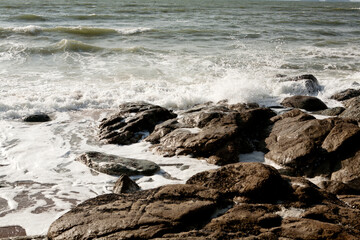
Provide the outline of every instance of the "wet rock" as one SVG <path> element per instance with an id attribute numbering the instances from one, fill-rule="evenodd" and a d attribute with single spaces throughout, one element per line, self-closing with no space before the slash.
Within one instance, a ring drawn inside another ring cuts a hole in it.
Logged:
<path id="1" fill-rule="evenodd" d="M 318 186 L 326 191 L 336 195 L 347 195 L 356 194 L 360 194 L 360 191 L 356 190 L 352 188 L 346 184 L 342 182 L 336 181 L 332 181 L 328 180 L 330 181 L 324 181 L 319 183 Z"/>
<path id="2" fill-rule="evenodd" d="M 27 116 L 24 118 L 24 122 L 44 122 L 51 121 L 51 119 L 47 114 L 41 113 L 39 114 L 35 114 Z"/>
<path id="3" fill-rule="evenodd" d="M 146 160 L 142 160 L 127 158 L 120 157 L 115 155 L 111 155 L 98 152 L 87 152 L 74 159 L 77 161 L 81 162 L 86 165 L 90 168 L 95 170 L 106 174 L 119 176 L 123 174 L 130 175 L 128 176 L 135 175 L 152 175 L 160 169 L 158 165 L 150 161 Z"/>
<path id="4" fill-rule="evenodd" d="M 346 108 L 340 107 L 334 107 L 336 108 L 325 109 L 325 110 L 313 112 L 315 114 L 330 116 L 337 116 L 341 114 L 345 109 Z"/>
<path id="5" fill-rule="evenodd" d="M 309 96 L 294 96 L 286 98 L 280 104 L 284 106 L 287 107 L 288 107 L 304 109 L 308 111 L 317 111 L 327 109 L 327 108 L 326 104 L 319 99 L 315 97 Z"/>
<path id="6" fill-rule="evenodd" d="M 194 184 L 219 190 L 220 192 L 228 194 L 232 196 L 238 196 L 249 199 L 253 202 L 269 202 L 281 199 L 288 195 L 290 191 L 290 184 L 282 178 L 275 168 L 259 163 L 248 163 L 243 163 L 229 164 L 219 169 L 211 170 L 199 173 L 191 177 L 187 182 L 187 184 Z"/>
<path id="7" fill-rule="evenodd" d="M 138 142 L 140 140 L 146 136 L 153 131 L 155 125 L 172 118 L 176 117 L 177 115 L 168 110 L 159 106 L 154 105 L 143 102 L 139 102 L 137 103 L 127 103 L 120 105 L 120 111 L 107 119 L 103 120 L 99 127 L 100 129 L 100 133 L 99 138 L 105 142 L 105 143 L 114 144 L 126 145 Z"/>
<path id="8" fill-rule="evenodd" d="M 181 113 L 177 119 L 172 119 L 156 126 L 155 129 L 145 140 L 157 145 L 153 147 L 157 152 L 166 156 L 183 155 L 190 155 L 200 158 L 207 158 L 208 162 L 215 164 L 222 165 L 229 163 L 237 162 L 239 153 L 248 153 L 261 147 L 260 143 L 266 133 L 265 129 L 270 123 L 269 118 L 275 115 L 272 110 L 265 108 L 260 108 L 256 105 L 238 104 L 234 105 L 222 104 L 215 105 L 208 103 L 208 104 L 196 106 L 188 111 Z"/>
<path id="9" fill-rule="evenodd" d="M 307 93 L 312 95 L 317 94 L 320 90 L 321 92 L 321 87 L 316 77 L 311 74 L 307 74 L 298 76 L 294 77 L 286 78 L 285 79 L 286 75 L 279 75 L 277 76 L 283 78 L 279 81 L 284 82 L 303 82 L 307 91 Z"/>
<path id="10" fill-rule="evenodd" d="M 344 118 L 348 118 L 353 119 L 357 121 L 360 121 L 360 97 L 355 97 L 353 98 L 352 98 L 343 102 L 343 103 L 346 108 L 342 113 L 340 116 Z"/>
<path id="11" fill-rule="evenodd" d="M 338 101 L 342 101 L 350 99 L 356 97 L 360 96 L 360 89 L 349 89 L 342 91 L 331 96 L 330 98 Z"/>
<path id="12" fill-rule="evenodd" d="M 13 237 L 26 236 L 26 233 L 25 229 L 20 226 L 15 225 L 13 226 L 8 226 L 0 227 L 0 238 L 8 238 Z"/>
<path id="13" fill-rule="evenodd" d="M 358 151 L 355 155 L 351 157 L 341 161 L 337 167 L 339 169 L 331 174 L 331 180 L 335 181 L 339 181 L 344 183 L 349 186 L 349 187 L 358 191 L 360 190 L 360 151 Z M 359 148 L 359 146 L 357 145 L 353 147 L 355 147 Z"/>
<path id="14" fill-rule="evenodd" d="M 134 192 L 140 190 L 140 187 L 131 179 L 126 175 L 121 175 L 118 180 L 117 180 L 113 189 L 113 193 L 118 194 L 125 193 L 129 193 Z"/>

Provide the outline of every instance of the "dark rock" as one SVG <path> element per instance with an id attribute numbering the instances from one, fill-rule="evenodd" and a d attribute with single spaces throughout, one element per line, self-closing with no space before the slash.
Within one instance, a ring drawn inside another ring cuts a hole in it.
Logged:
<path id="1" fill-rule="evenodd" d="M 355 97 L 345 101 L 342 103 L 344 104 L 346 108 L 342 113 L 340 116 L 344 118 L 348 118 L 353 119 L 357 121 L 360 121 L 360 95 L 359 97 Z"/>
<path id="2" fill-rule="evenodd" d="M 308 111 L 317 111 L 327 109 L 327 106 L 319 99 L 315 97 L 309 96 L 293 96 L 291 97 L 285 98 L 281 103 L 282 106 L 288 107 L 304 109 Z"/>
<path id="3" fill-rule="evenodd" d="M 113 193 L 119 194 L 124 193 L 129 193 L 134 192 L 140 190 L 140 187 L 131 179 L 126 175 L 121 175 L 118 180 L 117 180 L 113 189 Z"/>
<path id="4" fill-rule="evenodd" d="M 127 158 L 120 157 L 115 155 L 110 155 L 98 152 L 87 152 L 74 159 L 83 163 L 89 167 L 95 170 L 106 174 L 119 176 L 123 174 L 130 175 L 128 176 L 135 175 L 152 175 L 160 169 L 158 165 L 150 161 L 146 160 L 142 160 Z"/>
<path id="5" fill-rule="evenodd" d="M 243 163 L 229 164 L 219 169 L 202 172 L 191 177 L 187 182 L 187 184 L 195 184 L 210 188 L 216 189 L 223 193 L 233 196 L 238 196 L 249 199 L 253 202 L 269 202 L 281 199 L 288 195 L 290 191 L 290 186 L 280 175 L 277 170 L 272 167 L 259 163 L 252 163 Z"/>
<path id="6" fill-rule="evenodd" d="M 26 236 L 26 232 L 25 229 L 20 226 L 15 225 L 13 226 L 8 226 L 0 227 L 0 238 L 6 238 L 22 236 Z"/>
<path id="7" fill-rule="evenodd" d="M 260 142 L 265 138 L 266 133 L 265 129 L 270 123 L 269 119 L 276 114 L 272 110 L 265 108 L 258 108 L 258 105 L 253 104 L 219 105 L 208 104 L 196 106 L 185 112 L 181 113 L 179 119 L 171 119 L 156 126 L 154 131 L 145 139 L 156 145 L 153 148 L 159 153 L 167 156 L 182 155 L 190 155 L 200 158 L 207 158 L 208 162 L 220 165 L 237 162 L 239 154 L 252 152 L 253 150 L 261 148 Z"/>
<path id="8" fill-rule="evenodd" d="M 115 114 L 109 118 L 103 120 L 99 127 L 100 129 L 100 139 L 106 143 L 126 145 L 138 142 L 140 140 L 153 131 L 155 125 L 166 120 L 176 117 L 177 115 L 168 110 L 159 106 L 154 105 L 142 102 L 137 103 L 128 103 L 120 105 L 120 112 Z"/>
<path id="9" fill-rule="evenodd" d="M 359 96 L 360 96 L 360 89 L 349 89 L 342 91 L 331 96 L 330 98 L 338 101 L 342 101 L 353 98 Z"/>
<path id="10" fill-rule="evenodd" d="M 356 194 L 358 195 L 339 195 L 337 196 L 340 200 L 344 202 L 349 206 L 354 209 L 356 209 L 360 210 L 360 195 Z"/>
<path id="11" fill-rule="evenodd" d="M 345 109 L 346 108 L 340 107 L 334 107 L 336 108 L 332 108 L 320 111 L 312 112 L 315 114 L 330 116 L 337 116 L 341 114 Z"/>
<path id="12" fill-rule="evenodd" d="M 294 82 L 303 81 L 305 85 L 307 92 L 307 93 L 312 95 L 317 94 L 320 90 L 321 92 L 321 87 L 316 77 L 311 74 L 304 74 L 306 75 L 302 75 L 294 77 L 282 79 L 279 81 L 284 82 Z M 285 75 L 280 75 L 277 77 L 281 77 L 283 78 L 287 76 Z"/>
<path id="13" fill-rule="evenodd" d="M 356 194 L 360 194 L 360 191 L 354 189 L 350 187 L 346 184 L 342 182 L 336 181 L 323 181 L 318 184 L 320 188 L 321 188 L 333 194 L 338 195 L 347 195 Z"/>
<path id="14" fill-rule="evenodd" d="M 36 114 L 30 115 L 24 118 L 24 122 L 44 122 L 51 121 L 51 119 L 47 114 L 39 113 L 41 114 Z"/>
<path id="15" fill-rule="evenodd" d="M 344 183 L 350 187 L 351 188 L 360 191 L 360 151 L 358 151 L 355 155 L 340 162 L 338 167 L 339 169 L 331 174 L 331 180 L 335 181 L 339 181 Z M 359 148 L 358 144 L 357 146 L 353 146 Z"/>

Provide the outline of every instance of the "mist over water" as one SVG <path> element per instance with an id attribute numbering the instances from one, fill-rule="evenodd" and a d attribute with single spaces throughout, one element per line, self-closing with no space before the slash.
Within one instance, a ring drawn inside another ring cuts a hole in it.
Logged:
<path id="1" fill-rule="evenodd" d="M 80 202 L 97 195 L 110 192 L 116 178 L 105 174 L 93 175 L 88 168 L 73 160 L 84 151 L 100 151 L 126 157 L 151 160 L 157 163 L 176 163 L 190 166 L 180 171 L 177 167 L 163 166 L 161 170 L 178 179 L 169 179 L 160 174 L 151 177 L 137 176 L 137 183 L 144 189 L 155 187 L 165 184 L 182 183 L 195 173 L 216 167 L 205 162 L 187 157 L 168 159 L 148 152 L 148 143 L 141 142 L 132 146 L 100 145 L 96 138 L 98 122 L 117 108 L 120 103 L 132 101 L 145 101 L 177 110 L 187 108 L 199 103 L 228 99 L 230 103 L 243 102 L 255 102 L 268 106 L 278 105 L 285 96 L 307 93 L 303 86 L 293 82 L 280 82 L 276 75 L 295 76 L 305 74 L 314 74 L 322 86 L 322 91 L 317 95 L 330 106 L 340 104 L 328 99 L 333 93 L 360 84 L 360 2 L 306 2 L 218 0 L 185 0 L 181 1 L 165 0 L 126 0 L 122 1 L 102 0 L 89 1 L 47 0 L 1 0 L 0 5 L 0 187 L 0 226 L 13 225 L 23 226 L 29 234 L 44 234 L 53 220 Z M 53 118 L 51 122 L 33 125 L 20 122 L 24 115 L 43 111 Z"/>

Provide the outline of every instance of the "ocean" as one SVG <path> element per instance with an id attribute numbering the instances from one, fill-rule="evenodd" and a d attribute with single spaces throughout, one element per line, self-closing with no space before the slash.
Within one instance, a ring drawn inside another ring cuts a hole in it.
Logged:
<path id="1" fill-rule="evenodd" d="M 296 76 L 304 74 L 314 74 L 323 88 L 316 96 L 323 100 L 329 107 L 340 105 L 329 98 L 333 93 L 360 85 L 360 2 L 342 2 L 230 0 L 128 0 L 118 1 L 108 0 L 80 1 L 60 0 L 0 0 L 0 226 L 19 225 L 25 228 L 28 234 L 45 234 L 51 222 L 77 204 L 91 197 L 110 192 L 116 177 L 94 173 L 73 158 L 86 151 L 100 151 L 140 159 L 148 159 L 160 164 L 174 163 L 174 166 L 164 166 L 159 174 L 149 177 L 139 176 L 134 178 L 143 189 L 156 187 L 164 184 L 183 183 L 195 173 L 217 167 L 189 157 L 164 158 L 147 150 L 149 143 L 142 142 L 129 146 L 101 145 L 96 138 L 98 124 L 101 119 L 116 110 L 119 104 L 132 101 L 145 101 L 175 110 L 188 109 L 195 104 L 226 99 L 231 103 L 244 102 L 255 102 L 265 106 L 277 106 L 284 97 L 307 93 L 303 85 L 295 82 L 283 82 L 278 80 L 278 75 Z M 23 116 L 41 112 L 48 113 L 54 120 L 41 124 L 29 124 L 22 122 Z M 176 163 L 190 166 L 180 170 Z M 261 153 L 256 153 L 256 158 L 262 157 Z M 168 179 L 166 172 L 173 177 Z"/>

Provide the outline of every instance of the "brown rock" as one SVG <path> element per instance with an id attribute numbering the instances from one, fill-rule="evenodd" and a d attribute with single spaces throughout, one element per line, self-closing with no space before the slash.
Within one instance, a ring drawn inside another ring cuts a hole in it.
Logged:
<path id="1" fill-rule="evenodd" d="M 294 97 L 289 97 L 284 99 L 281 103 L 282 106 L 288 107 L 304 109 L 308 111 L 317 111 L 327 109 L 327 106 L 319 99 L 315 97 L 307 96 L 292 96 Z"/>
<path id="2" fill-rule="evenodd" d="M 360 89 L 349 89 L 342 91 L 331 96 L 330 98 L 338 101 L 342 101 L 350 99 L 355 97 L 360 96 Z"/>
<path id="3" fill-rule="evenodd" d="M 352 98 L 343 102 L 346 108 L 344 112 L 341 114 L 340 115 L 341 117 L 353 119 L 357 121 L 360 121 L 360 96 L 354 98 Z"/>
<path id="4" fill-rule="evenodd" d="M 20 226 L 15 225 L 13 226 L 8 226 L 0 227 L 0 238 L 8 238 L 13 237 L 26 236 L 26 233 L 25 229 Z"/>
<path id="5" fill-rule="evenodd" d="M 195 184 L 210 188 L 216 189 L 223 193 L 228 194 L 231 196 L 239 196 L 251 200 L 251 202 L 269 202 L 281 199 L 287 196 L 290 191 L 290 187 L 287 181 L 284 181 L 276 169 L 260 163 L 238 163 L 227 165 L 219 169 L 202 172 L 191 177 L 187 182 L 189 184 Z"/>
<path id="6" fill-rule="evenodd" d="M 345 109 L 346 108 L 340 107 L 334 107 L 336 108 L 332 108 L 319 111 L 314 112 L 314 114 L 324 115 L 329 116 L 337 116 L 341 114 Z"/>
<path id="7" fill-rule="evenodd" d="M 340 166 L 338 166 L 339 170 L 335 171 L 331 174 L 331 180 L 335 181 L 339 181 L 344 183 L 348 185 L 350 187 L 356 190 L 360 190 L 360 151 L 358 151 L 355 155 L 340 162 Z"/>
<path id="8" fill-rule="evenodd" d="M 140 190 L 140 187 L 131 179 L 126 175 L 121 175 L 118 180 L 117 180 L 113 189 L 113 193 L 118 194 L 125 193 L 129 193 L 134 192 Z"/>
<path id="9" fill-rule="evenodd" d="M 177 115 L 168 110 L 159 106 L 154 105 L 142 102 L 137 103 L 128 103 L 120 105 L 120 112 L 114 115 L 107 119 L 103 120 L 99 127 L 100 129 L 100 139 L 106 143 L 115 144 L 120 144 L 125 145 L 135 143 L 142 139 L 148 134 L 152 132 L 156 124 L 167 120 L 175 117 Z"/>

